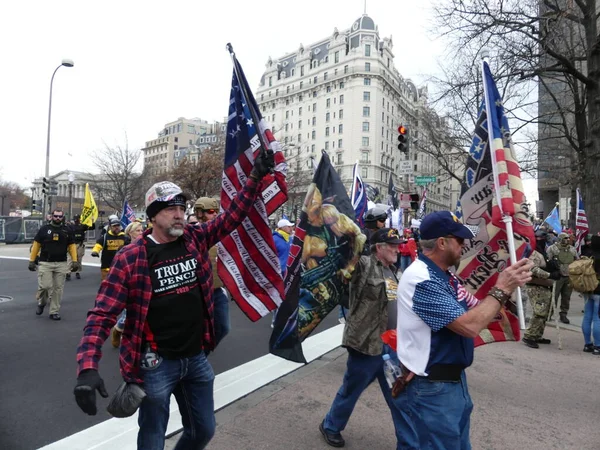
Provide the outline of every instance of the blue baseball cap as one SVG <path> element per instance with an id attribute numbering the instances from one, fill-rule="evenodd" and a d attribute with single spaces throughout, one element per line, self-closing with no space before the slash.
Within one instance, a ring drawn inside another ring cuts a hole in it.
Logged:
<path id="1" fill-rule="evenodd" d="M 427 240 L 451 235 L 459 238 L 468 239 L 472 239 L 474 236 L 473 232 L 467 227 L 461 223 L 457 216 L 448 211 L 436 211 L 425 216 L 422 220 L 419 228 L 421 237 L 421 239 Z"/>

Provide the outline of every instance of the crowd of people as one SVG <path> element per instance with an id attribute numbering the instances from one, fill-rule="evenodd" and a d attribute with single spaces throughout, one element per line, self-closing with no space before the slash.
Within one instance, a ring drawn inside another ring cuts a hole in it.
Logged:
<path id="1" fill-rule="evenodd" d="M 551 342 L 542 336 L 553 305 L 560 301 L 559 319 L 568 324 L 570 290 L 568 265 L 578 258 L 568 234 L 556 236 L 544 229 L 538 229 L 532 255 L 501 271 L 494 286 L 484 298 L 474 298 L 452 272 L 461 259 L 464 242 L 474 236 L 451 212 L 441 211 L 425 215 L 418 230 L 386 228 L 387 212 L 377 206 L 366 213 L 364 233 L 367 238 L 364 250 L 348 284 L 342 345 L 348 350 L 348 361 L 342 383 L 318 428 L 329 446 L 344 447 L 342 434 L 362 393 L 376 378 L 392 417 L 399 449 L 470 449 L 469 430 L 472 408 L 465 372 L 474 360 L 474 338 L 490 323 L 518 287 L 525 286 L 534 314 L 522 341 L 532 349 Z M 74 391 L 76 403 L 86 414 L 97 414 L 96 395 L 108 396 L 98 369 L 104 342 L 109 339 L 120 352 L 120 369 L 124 382 L 111 401 L 111 413 L 120 418 L 139 410 L 138 449 L 164 449 L 171 393 L 178 402 L 184 429 L 176 449 L 204 449 L 215 433 L 213 385 L 214 373 L 207 357 L 230 331 L 229 312 L 230 296 L 216 273 L 216 244 L 242 223 L 259 193 L 260 180 L 273 168 L 272 154 L 259 155 L 250 176 L 228 210 L 221 211 L 218 199 L 205 197 L 195 200 L 193 213 L 186 215 L 187 198 L 178 186 L 166 181 L 154 185 L 147 191 L 145 204 L 149 227 L 133 221 L 124 231 L 117 217 L 112 217 L 93 248 L 91 256 L 101 258 L 101 282 L 93 309 L 89 312 L 77 353 L 78 374 Z M 39 270 L 36 314 L 41 315 L 49 302 L 51 319 L 60 321 L 59 308 L 66 274 L 80 275 L 85 230 L 76 217 L 73 224 L 64 224 L 64 213 L 57 210 L 36 235 L 31 251 L 29 270 Z M 600 355 L 600 320 L 598 316 L 600 288 L 587 295 L 583 330 L 586 352 Z M 296 225 L 284 217 L 274 226 L 273 236 L 283 278 Z M 582 254 L 594 257 L 596 270 L 600 275 L 600 236 L 592 236 Z M 398 366 L 399 374 L 391 384 L 384 370 L 384 356 Z M 383 338 L 394 331 L 393 342 Z"/>

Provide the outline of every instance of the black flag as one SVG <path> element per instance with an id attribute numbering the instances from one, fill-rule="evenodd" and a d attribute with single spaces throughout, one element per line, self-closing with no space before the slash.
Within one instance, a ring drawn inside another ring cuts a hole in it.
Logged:
<path id="1" fill-rule="evenodd" d="M 356 264 L 360 257 L 365 239 L 354 219 L 355 213 L 345 188 L 331 163 L 328 154 L 324 152 L 306 196 L 290 250 L 285 281 L 285 298 L 278 311 L 270 341 L 270 352 L 276 355 L 292 361 L 306 363 L 301 343 L 329 313 L 338 305 Z"/>

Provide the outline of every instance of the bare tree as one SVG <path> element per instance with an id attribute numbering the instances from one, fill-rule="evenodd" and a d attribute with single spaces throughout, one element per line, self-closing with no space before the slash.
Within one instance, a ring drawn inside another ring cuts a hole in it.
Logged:
<path id="1" fill-rule="evenodd" d="M 142 203 L 144 194 L 143 187 L 140 182 L 142 179 L 142 173 L 136 170 L 141 154 L 141 150 L 130 150 L 126 142 L 125 147 L 118 146 L 114 147 L 110 147 L 107 145 L 102 149 L 95 152 L 92 156 L 92 161 L 100 173 L 99 177 L 91 175 L 99 181 L 93 186 L 100 202 L 104 203 L 116 211 L 120 211 L 125 200 L 127 200 L 131 203 Z"/>
<path id="2" fill-rule="evenodd" d="M 449 98 L 459 93 L 459 99 L 477 99 L 480 95 L 478 77 L 473 75 L 473 68 L 477 68 L 482 48 L 489 48 L 493 53 L 492 65 L 510 118 L 518 123 L 513 133 L 532 124 L 539 128 L 537 142 L 531 134 L 524 139 L 524 150 L 535 150 L 538 141 L 547 141 L 551 144 L 558 140 L 568 143 L 575 156 L 572 165 L 571 184 L 581 185 L 591 223 L 600 221 L 600 187 L 594 181 L 600 167 L 600 85 L 600 51 L 597 21 L 599 17 L 596 0 L 507 0 L 500 2 L 490 2 L 486 0 L 445 0 L 436 6 L 437 28 L 450 41 L 455 63 L 462 64 L 462 72 L 453 64 L 445 75 L 448 88 L 444 94 Z M 556 153 L 542 156 L 556 159 Z M 538 108 L 537 100 L 544 103 L 544 108 Z M 539 88 L 539 99 L 535 96 Z M 453 76 L 462 73 L 462 77 Z"/>
<path id="3" fill-rule="evenodd" d="M 17 183 L 0 180 L 0 216 L 4 215 L 8 215 L 11 210 L 22 209 L 26 208 L 28 206 L 29 200 L 24 191 Z"/>
<path id="4" fill-rule="evenodd" d="M 196 198 L 205 196 L 214 197 L 219 197 L 221 191 L 225 149 L 224 142 L 220 142 L 215 145 L 201 150 L 195 157 L 190 156 L 186 157 L 168 173 L 167 178 L 177 184 L 185 192 L 191 197 Z"/>

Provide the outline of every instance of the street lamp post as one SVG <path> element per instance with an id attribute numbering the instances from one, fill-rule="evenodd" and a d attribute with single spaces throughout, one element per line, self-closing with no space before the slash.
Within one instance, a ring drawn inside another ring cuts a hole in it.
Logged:
<path id="1" fill-rule="evenodd" d="M 72 211 L 72 205 L 73 189 L 74 175 L 71 173 L 68 174 L 69 190 L 69 220 L 72 220 L 73 216 Z"/>
<path id="2" fill-rule="evenodd" d="M 3 216 L 4 214 L 4 206 L 5 200 L 7 196 L 7 194 L 6 193 L 2 193 L 0 196 L 0 197 L 2 201 L 1 203 L 0 216 Z"/>
<path id="3" fill-rule="evenodd" d="M 54 77 L 56 73 L 62 66 L 69 67 L 74 67 L 74 62 L 69 59 L 63 59 L 60 65 L 55 69 L 51 78 L 49 98 L 48 120 L 47 133 L 46 159 L 45 164 L 45 178 L 49 179 L 50 146 L 51 115 L 52 105 L 52 99 L 53 83 Z M 46 211 L 48 208 L 48 192 L 44 192 L 44 206 L 43 210 L 49 215 L 50 211 Z"/>

